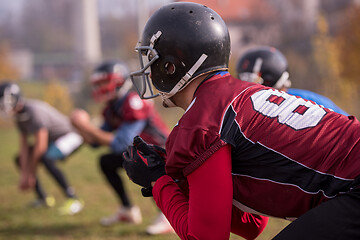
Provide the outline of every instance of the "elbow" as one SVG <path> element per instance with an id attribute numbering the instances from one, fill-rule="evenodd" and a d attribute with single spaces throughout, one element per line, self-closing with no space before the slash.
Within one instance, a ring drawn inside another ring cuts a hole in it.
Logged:
<path id="1" fill-rule="evenodd" d="M 268 221 L 269 218 L 264 216 L 256 216 L 254 220 L 254 227 L 250 232 L 249 230 L 249 234 L 246 238 L 246 239 L 251 240 L 256 239 L 264 230 L 267 225 Z"/>
<path id="2" fill-rule="evenodd" d="M 236 221 L 232 221 L 232 225 L 231 232 L 244 238 L 248 240 L 253 240 L 255 239 L 262 233 L 266 226 L 268 222 L 268 217 L 253 214 L 245 213 L 242 218 L 235 218 L 238 220 Z"/>
<path id="3" fill-rule="evenodd" d="M 261 234 L 267 225 L 269 218 L 270 217 L 260 216 L 259 217 L 256 221 L 258 223 L 258 227 L 257 236 Z"/>

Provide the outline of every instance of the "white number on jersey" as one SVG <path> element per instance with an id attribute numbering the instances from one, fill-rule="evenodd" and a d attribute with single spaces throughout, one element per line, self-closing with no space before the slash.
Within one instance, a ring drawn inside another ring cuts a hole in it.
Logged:
<path id="1" fill-rule="evenodd" d="M 325 116 L 326 112 L 322 107 L 309 101 L 288 94 L 274 89 L 268 89 L 264 90 L 261 90 L 252 95 L 251 98 L 254 109 L 265 116 L 272 118 L 278 118 L 279 123 L 287 125 L 296 130 L 299 130 L 316 126 L 321 120 Z"/>

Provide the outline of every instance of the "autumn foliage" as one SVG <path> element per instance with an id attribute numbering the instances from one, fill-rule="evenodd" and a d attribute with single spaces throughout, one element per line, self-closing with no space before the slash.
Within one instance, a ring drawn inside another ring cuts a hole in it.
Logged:
<path id="1" fill-rule="evenodd" d="M 10 57 L 8 45 L 0 42 L 0 82 L 2 82 L 6 80 L 11 80 L 13 81 L 18 79 L 19 75 L 19 74 L 16 68 L 12 64 L 10 60 Z"/>
<path id="2" fill-rule="evenodd" d="M 349 81 L 359 84 L 360 82 L 360 29 L 359 25 L 360 21 L 360 6 L 353 6 L 347 10 L 347 14 L 344 14 L 344 18 L 337 34 L 336 42 L 341 50 L 340 52 L 339 59 L 341 66 L 341 74 Z"/>
<path id="3" fill-rule="evenodd" d="M 53 106 L 60 111 L 67 115 L 70 114 L 70 113 L 73 108 L 73 102 L 67 87 L 60 82 L 55 80 L 51 80 L 45 85 L 44 90 L 43 100 L 47 102 L 51 105 Z"/>
<path id="4" fill-rule="evenodd" d="M 359 117 L 360 113 L 358 92 L 360 83 L 360 29 L 357 24 L 360 20 L 360 7 L 350 7 L 347 11 L 338 31 L 334 33 L 330 33 L 328 21 L 323 15 L 320 15 L 317 25 L 317 34 L 314 35 L 312 43 L 313 47 L 313 56 L 319 78 L 322 88 L 321 93 L 330 98 L 338 105 L 350 114 Z"/>

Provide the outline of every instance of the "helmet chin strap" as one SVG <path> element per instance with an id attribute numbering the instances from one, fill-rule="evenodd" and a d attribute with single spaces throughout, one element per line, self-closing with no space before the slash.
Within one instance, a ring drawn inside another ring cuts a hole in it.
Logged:
<path id="1" fill-rule="evenodd" d="M 273 88 L 277 89 L 281 89 L 283 86 L 287 87 L 287 88 L 291 86 L 291 83 L 289 79 L 289 73 L 287 71 L 283 72 L 283 73 L 279 79 L 273 87 Z"/>
<path id="2" fill-rule="evenodd" d="M 169 99 L 178 92 L 185 88 L 193 79 L 191 79 L 193 75 L 200 67 L 207 58 L 208 57 L 206 54 L 202 54 L 198 60 L 196 62 L 190 69 L 180 80 L 169 93 L 161 92 L 160 93 L 163 102 L 163 106 L 166 107 L 173 107 L 177 106 Z"/>
<path id="3" fill-rule="evenodd" d="M 162 101 L 163 101 L 162 104 L 165 108 L 176 107 L 175 103 L 168 98 L 167 98 L 163 95 L 161 95 Z"/>

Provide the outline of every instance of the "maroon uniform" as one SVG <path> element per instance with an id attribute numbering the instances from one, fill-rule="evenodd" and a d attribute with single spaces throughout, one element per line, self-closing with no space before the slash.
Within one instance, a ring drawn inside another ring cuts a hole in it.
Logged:
<path id="1" fill-rule="evenodd" d="M 232 148 L 232 166 L 234 197 L 234 205 L 248 212 L 257 212 L 267 215 L 285 218 L 296 218 L 323 202 L 328 200 L 359 186 L 360 163 L 359 156 L 360 147 L 358 143 L 360 138 L 359 123 L 354 117 L 341 115 L 314 103 L 271 88 L 256 84 L 240 81 L 232 77 L 226 72 L 221 72 L 201 84 L 195 93 L 193 101 L 168 138 L 166 147 L 168 156 L 166 166 L 167 174 L 176 179 L 183 179 L 205 162 L 212 154 L 226 144 L 230 144 Z"/>
<path id="2" fill-rule="evenodd" d="M 186 2 L 166 5 L 154 13 L 146 24 L 136 49 L 139 55 L 141 69 L 129 74 L 141 98 L 153 98 L 160 94 L 165 107 L 177 106 L 187 110 L 166 141 L 166 176 L 162 170 L 158 155 L 129 151 L 126 156 L 126 170 L 132 177 L 133 181 L 144 187 L 148 187 L 151 181 L 155 201 L 168 219 L 181 239 L 229 239 L 230 231 L 247 239 L 254 239 L 263 231 L 268 219 L 255 213 L 286 218 L 298 218 L 276 236 L 276 240 L 333 239 L 360 239 L 360 198 L 359 177 L 360 172 L 359 149 L 360 126 L 356 119 L 335 113 L 313 102 L 267 87 L 235 79 L 227 72 L 218 72 L 228 69 L 230 50 L 230 36 L 225 23 L 217 13 L 204 5 Z M 158 168 L 148 166 L 149 160 Z M 159 91 L 153 92 L 152 85 Z"/>

